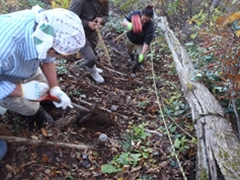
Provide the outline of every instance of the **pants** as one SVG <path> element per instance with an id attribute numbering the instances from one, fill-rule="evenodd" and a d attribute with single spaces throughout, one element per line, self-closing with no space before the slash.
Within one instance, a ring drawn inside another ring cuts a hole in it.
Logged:
<path id="1" fill-rule="evenodd" d="M 142 53 L 143 45 L 136 44 L 132 43 L 127 37 L 126 43 L 126 47 L 129 55 L 133 54 L 134 49 L 136 48 L 136 50 L 138 54 L 138 55 Z M 144 58 L 145 60 L 145 57 Z"/>
<path id="2" fill-rule="evenodd" d="M 87 37 L 86 42 L 84 46 L 80 51 L 80 53 L 82 56 L 84 60 L 84 65 L 90 68 L 91 68 L 95 65 L 97 58 L 95 53 L 95 49 L 98 41 L 98 38 L 96 32 L 94 32 L 85 36 Z"/>
<path id="3" fill-rule="evenodd" d="M 2 100 L 0 100 L 0 106 L 1 106 L 7 109 L 18 113 L 26 116 L 30 116 L 35 114 L 38 111 L 40 104 L 39 102 L 33 102 L 21 97 L 7 97 Z M 43 74 L 40 68 L 38 68 L 38 70 L 36 74 L 31 78 L 24 81 L 23 83 L 25 83 L 34 80 L 46 83 L 48 84 L 46 77 Z"/>

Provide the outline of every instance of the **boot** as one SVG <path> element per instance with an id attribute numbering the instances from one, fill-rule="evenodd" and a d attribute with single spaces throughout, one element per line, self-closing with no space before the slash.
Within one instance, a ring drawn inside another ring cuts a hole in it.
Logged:
<path id="1" fill-rule="evenodd" d="M 92 68 L 86 67 L 86 68 L 90 73 L 90 74 L 96 82 L 101 83 L 105 82 L 104 81 L 103 77 L 101 76 L 97 70 L 96 66 L 95 64 Z"/>
<path id="2" fill-rule="evenodd" d="M 130 62 L 134 62 L 135 60 L 135 54 L 129 54 L 130 58 L 128 61 Z"/>
<path id="3" fill-rule="evenodd" d="M 7 145 L 5 141 L 1 140 L 0 141 L 0 162 L 2 160 L 6 153 L 7 149 Z"/>
<path id="4" fill-rule="evenodd" d="M 32 116 L 28 116 L 27 118 L 30 119 L 30 127 L 33 129 L 37 127 L 37 128 L 41 128 L 47 125 L 48 124 L 53 123 L 54 121 L 52 117 L 40 106 L 39 110 Z"/>
<path id="5" fill-rule="evenodd" d="M 86 68 L 88 67 L 84 64 L 86 63 L 81 63 L 80 66 L 81 68 L 85 68 L 86 66 Z M 103 73 L 103 70 L 99 68 L 96 67 L 98 73 Z M 78 60 L 80 61 L 84 61 L 83 57 L 82 59 Z"/>
<path id="6" fill-rule="evenodd" d="M 99 68 L 96 67 L 97 72 L 99 73 L 103 73 L 103 70 Z"/>

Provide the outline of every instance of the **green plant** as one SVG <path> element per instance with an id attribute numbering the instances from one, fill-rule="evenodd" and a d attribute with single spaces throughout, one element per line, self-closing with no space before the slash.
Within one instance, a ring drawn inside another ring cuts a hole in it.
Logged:
<path id="1" fill-rule="evenodd" d="M 72 180 L 75 179 L 74 175 L 78 169 L 78 165 L 77 164 L 73 164 L 72 167 L 67 173 L 65 178 L 68 180 Z"/>
<path id="2" fill-rule="evenodd" d="M 126 29 L 122 24 L 122 22 L 124 18 L 125 17 L 122 17 L 116 16 L 114 12 L 112 11 L 110 11 L 109 14 L 109 23 L 108 21 L 104 27 L 105 28 L 109 29 L 107 30 L 115 31 L 119 34 L 123 33 Z"/>
<path id="3" fill-rule="evenodd" d="M 67 9 L 69 6 L 71 0 L 54 0 L 52 1 L 51 2 L 51 8 L 63 8 Z"/>
<path id="4" fill-rule="evenodd" d="M 133 127 L 133 131 L 132 136 L 134 141 L 145 140 L 150 134 L 146 132 L 143 125 L 138 125 L 140 126 L 135 126 Z"/>
<path id="5" fill-rule="evenodd" d="M 145 141 L 150 134 L 145 131 L 143 125 L 138 125 L 140 126 L 134 126 L 131 132 L 126 134 L 125 137 L 126 138 L 124 142 L 122 142 L 123 146 L 121 146 L 127 148 L 123 153 L 116 155 L 113 159 L 109 164 L 105 164 L 101 166 L 101 171 L 104 173 L 116 173 L 121 172 L 123 167 L 127 165 L 130 165 L 131 167 L 135 167 L 141 159 L 145 159 L 149 158 L 149 152 L 150 154 L 153 150 L 149 147 L 147 147 L 148 143 L 144 143 L 144 145 L 141 145 L 142 142 Z M 138 144 L 138 148 L 135 147 L 136 144 Z"/>
<path id="6" fill-rule="evenodd" d="M 169 2 L 167 5 L 167 13 L 170 15 L 177 15 L 178 9 L 179 6 L 181 2 L 179 1 L 181 0 L 176 0 Z"/>
<path id="7" fill-rule="evenodd" d="M 71 175 L 71 172 L 67 172 L 66 177 L 67 179 L 72 180 L 75 178 Z"/>
<path id="8" fill-rule="evenodd" d="M 148 99 L 146 99 L 142 101 L 138 101 L 137 103 L 137 107 L 142 108 L 142 109 L 147 108 L 145 107 L 149 104 L 150 100 Z"/>
<path id="9" fill-rule="evenodd" d="M 71 91 L 67 94 L 79 97 L 85 98 L 86 96 L 87 95 L 83 94 L 77 90 L 72 90 L 74 91 Z"/>
<path id="10" fill-rule="evenodd" d="M 45 9 L 46 8 L 46 4 L 44 3 L 40 0 L 29 0 L 25 1 L 19 0 L 1 0 L 0 3 L 1 8 L 0 10 L 0 14 L 4 14 L 13 12 L 17 11 L 31 8 L 33 6 L 38 5 Z"/>
<path id="11" fill-rule="evenodd" d="M 119 0 L 112 0 L 112 2 L 114 6 L 115 7 L 122 11 L 126 13 L 127 12 L 129 12 L 133 10 L 134 9 L 138 9 L 138 7 L 141 3 L 141 1 L 137 0 L 127 0 L 123 1 Z"/>
<path id="12" fill-rule="evenodd" d="M 40 0 L 27 0 L 28 4 L 30 7 L 33 6 L 38 5 L 44 9 L 48 8 L 47 7 L 45 3 L 44 3 Z"/>
<path id="13" fill-rule="evenodd" d="M 0 13 L 3 14 L 9 13 L 20 10 L 24 9 L 28 6 L 26 2 L 24 0 L 24 2 L 12 0 L 7 0 L 9 1 L 0 1 L 0 7 L 1 5 Z"/>
<path id="14" fill-rule="evenodd" d="M 194 72 L 194 76 L 190 78 L 193 81 L 198 81 L 204 83 L 213 94 L 215 94 L 222 95 L 226 93 L 228 89 L 227 87 L 229 83 L 225 82 L 222 83 L 218 83 L 222 81 L 221 77 L 223 73 L 220 67 L 222 62 L 218 61 L 217 61 L 216 57 L 214 57 L 213 53 L 207 53 L 203 55 L 206 51 L 206 49 L 196 45 L 197 44 L 191 43 L 187 43 L 186 45 L 189 57 L 190 56 L 192 60 L 193 58 L 194 65 L 196 69 Z M 214 49 L 215 47 L 214 46 L 209 49 Z M 207 68 L 202 68 L 202 67 L 206 67 Z"/>
<path id="15" fill-rule="evenodd" d="M 56 67 L 55 67 L 57 71 L 57 73 L 61 75 L 61 74 L 65 74 L 69 71 L 66 69 L 66 64 L 67 60 L 65 59 L 59 59 L 56 64 Z"/>
<path id="16" fill-rule="evenodd" d="M 176 91 L 175 93 L 174 91 L 169 94 L 166 94 L 171 98 L 163 98 L 164 105 L 163 109 L 163 113 L 166 115 L 171 116 L 175 116 L 173 117 L 179 116 L 185 112 L 188 111 L 189 107 L 185 102 L 182 96 L 181 92 Z"/>
<path id="17" fill-rule="evenodd" d="M 183 137 L 177 137 L 174 142 L 174 147 L 175 147 L 177 151 L 181 152 L 185 149 L 189 149 L 189 146 L 185 144 L 190 140 L 186 139 L 186 136 L 181 136 Z"/>
<path id="18" fill-rule="evenodd" d="M 172 124 L 171 123 L 168 127 L 169 131 L 171 134 L 175 133 L 177 126 L 176 126 Z M 162 133 L 163 131 L 163 134 L 167 134 L 167 131 L 165 127 L 164 126 L 160 126 L 159 129 Z"/>

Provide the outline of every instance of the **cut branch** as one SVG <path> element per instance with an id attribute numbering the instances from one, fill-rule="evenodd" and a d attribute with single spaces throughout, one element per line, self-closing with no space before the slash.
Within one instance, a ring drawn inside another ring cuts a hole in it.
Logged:
<path id="1" fill-rule="evenodd" d="M 106 54 L 106 58 L 110 67 L 112 68 L 113 67 L 111 63 L 111 59 L 109 55 L 108 51 L 105 44 L 100 32 L 99 28 L 97 26 L 96 29 L 97 35 L 99 39 L 99 41 L 102 47 Z"/>
<path id="2" fill-rule="evenodd" d="M 38 145 L 49 145 L 65 147 L 79 149 L 83 149 L 90 148 L 92 147 L 82 144 L 74 144 L 62 142 L 56 142 L 48 141 L 38 140 L 26 138 L 20 137 L 8 136 L 4 136 L 0 135 L 0 139 L 4 140 L 9 143 L 22 143 Z"/>

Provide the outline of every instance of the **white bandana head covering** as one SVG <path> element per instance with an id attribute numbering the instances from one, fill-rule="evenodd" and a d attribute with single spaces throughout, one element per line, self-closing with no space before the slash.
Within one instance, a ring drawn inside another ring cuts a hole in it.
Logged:
<path id="1" fill-rule="evenodd" d="M 60 54 L 65 55 L 70 55 L 78 52 L 85 44 L 85 35 L 81 20 L 76 14 L 68 10 L 60 8 L 52 9 L 48 10 L 44 10 L 38 6 L 35 6 L 31 9 L 37 13 L 36 17 L 36 21 L 37 25 L 35 30 L 32 35 L 35 43 L 38 54 L 38 59 L 45 59 L 47 56 L 47 51 L 52 48 Z"/>

